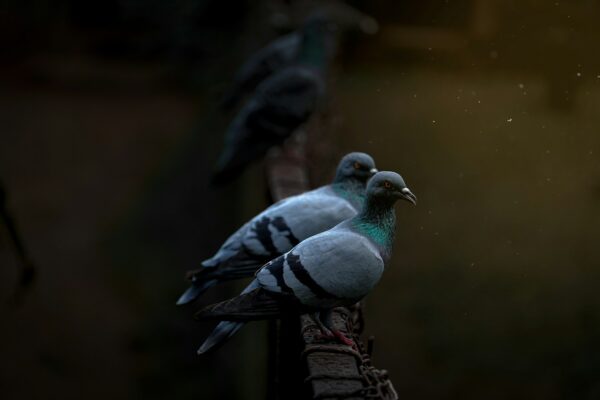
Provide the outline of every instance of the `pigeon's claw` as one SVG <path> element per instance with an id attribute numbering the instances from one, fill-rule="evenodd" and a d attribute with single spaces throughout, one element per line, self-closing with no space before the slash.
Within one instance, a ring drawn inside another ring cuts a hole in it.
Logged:
<path id="1" fill-rule="evenodd" d="M 326 328 L 322 329 L 320 329 L 320 332 L 314 335 L 314 338 L 318 340 L 331 340 L 335 338 L 335 336 L 332 331 Z"/>
<path id="2" fill-rule="evenodd" d="M 344 335 L 341 331 L 337 330 L 332 330 L 331 332 L 335 338 L 343 344 L 355 348 L 356 346 L 355 342 L 351 339 Z"/>

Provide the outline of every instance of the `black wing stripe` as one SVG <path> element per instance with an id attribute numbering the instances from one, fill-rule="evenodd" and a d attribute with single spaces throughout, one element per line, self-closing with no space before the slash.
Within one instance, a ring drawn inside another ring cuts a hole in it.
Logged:
<path id="1" fill-rule="evenodd" d="M 281 256 L 272 261 L 271 264 L 266 268 L 275 278 L 277 282 L 277 286 L 281 289 L 282 293 L 288 293 L 293 294 L 292 290 L 285 282 L 283 275 L 283 268 L 284 258 L 285 257 Z"/>
<path id="2" fill-rule="evenodd" d="M 271 221 L 268 217 L 262 217 L 251 230 L 255 233 L 257 239 L 272 258 L 280 254 L 276 248 L 273 242 L 269 228 Z"/>
<path id="3" fill-rule="evenodd" d="M 285 235 L 288 240 L 292 246 L 292 247 L 297 245 L 297 244 L 301 242 L 295 236 L 292 232 L 290 227 L 286 224 L 285 220 L 281 216 L 277 216 L 271 222 L 274 227 L 280 232 L 287 232 Z"/>
<path id="4" fill-rule="evenodd" d="M 300 282 L 311 290 L 318 298 L 327 299 L 334 299 L 338 297 L 328 292 L 317 283 L 309 274 L 300 261 L 300 257 L 290 252 L 287 254 L 286 259 L 291 270 L 296 278 Z"/>

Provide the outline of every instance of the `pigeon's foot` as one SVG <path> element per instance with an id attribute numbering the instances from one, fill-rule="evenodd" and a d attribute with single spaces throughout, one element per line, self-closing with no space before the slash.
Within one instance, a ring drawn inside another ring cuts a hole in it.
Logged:
<path id="1" fill-rule="evenodd" d="M 343 334 L 341 331 L 337 330 L 332 330 L 331 332 L 334 337 L 340 342 L 351 347 L 356 348 L 356 345 L 354 341 Z"/>
<path id="2" fill-rule="evenodd" d="M 318 341 L 329 341 L 334 340 L 335 336 L 332 331 L 328 329 L 323 327 L 325 329 L 320 329 L 320 333 L 318 333 L 314 335 L 314 339 Z"/>
<path id="3" fill-rule="evenodd" d="M 340 343 L 351 347 L 357 349 L 356 343 L 350 338 L 345 335 L 345 334 L 338 330 L 330 330 L 326 328 L 322 329 L 320 333 L 315 335 L 314 339 L 318 341 L 328 341 L 326 342 L 336 341 Z"/>

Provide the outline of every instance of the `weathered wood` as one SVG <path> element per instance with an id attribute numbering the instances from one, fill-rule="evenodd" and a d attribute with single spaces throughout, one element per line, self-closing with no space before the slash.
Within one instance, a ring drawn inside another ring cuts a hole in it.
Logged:
<path id="1" fill-rule="evenodd" d="M 306 167 L 306 160 L 305 147 L 306 135 L 304 131 L 300 130 L 293 135 L 281 148 L 275 148 L 270 151 L 267 157 L 267 181 L 271 199 L 275 202 L 287 197 L 305 192 L 309 189 L 308 173 Z"/>

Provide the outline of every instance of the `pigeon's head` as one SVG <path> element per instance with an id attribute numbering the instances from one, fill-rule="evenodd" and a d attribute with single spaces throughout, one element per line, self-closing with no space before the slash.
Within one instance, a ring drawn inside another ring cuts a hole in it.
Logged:
<path id="1" fill-rule="evenodd" d="M 330 60 L 331 42 L 334 35 L 335 25 L 331 23 L 328 17 L 324 13 L 318 12 L 309 17 L 301 29 L 302 36 L 300 49 L 297 56 L 297 60 L 300 64 L 314 68 L 321 71 L 325 69 Z"/>
<path id="2" fill-rule="evenodd" d="M 334 32 L 337 30 L 337 24 L 334 23 L 328 13 L 322 10 L 318 10 L 309 15 L 306 19 L 302 28 L 302 30 L 305 34 L 310 33 L 315 33 L 324 34 Z"/>
<path id="3" fill-rule="evenodd" d="M 371 156 L 365 153 L 358 152 L 354 152 L 348 154 L 341 159 L 337 169 L 335 181 L 339 182 L 350 179 L 357 180 L 361 182 L 365 182 L 378 171 L 375 166 L 375 162 Z"/>
<path id="4" fill-rule="evenodd" d="M 383 171 L 375 174 L 368 183 L 367 188 L 367 196 L 373 198 L 378 198 L 386 200 L 390 200 L 394 202 L 399 199 L 408 201 L 415 205 L 416 205 L 417 199 L 415 195 L 409 190 L 401 176 L 395 172 L 387 171 Z"/>

